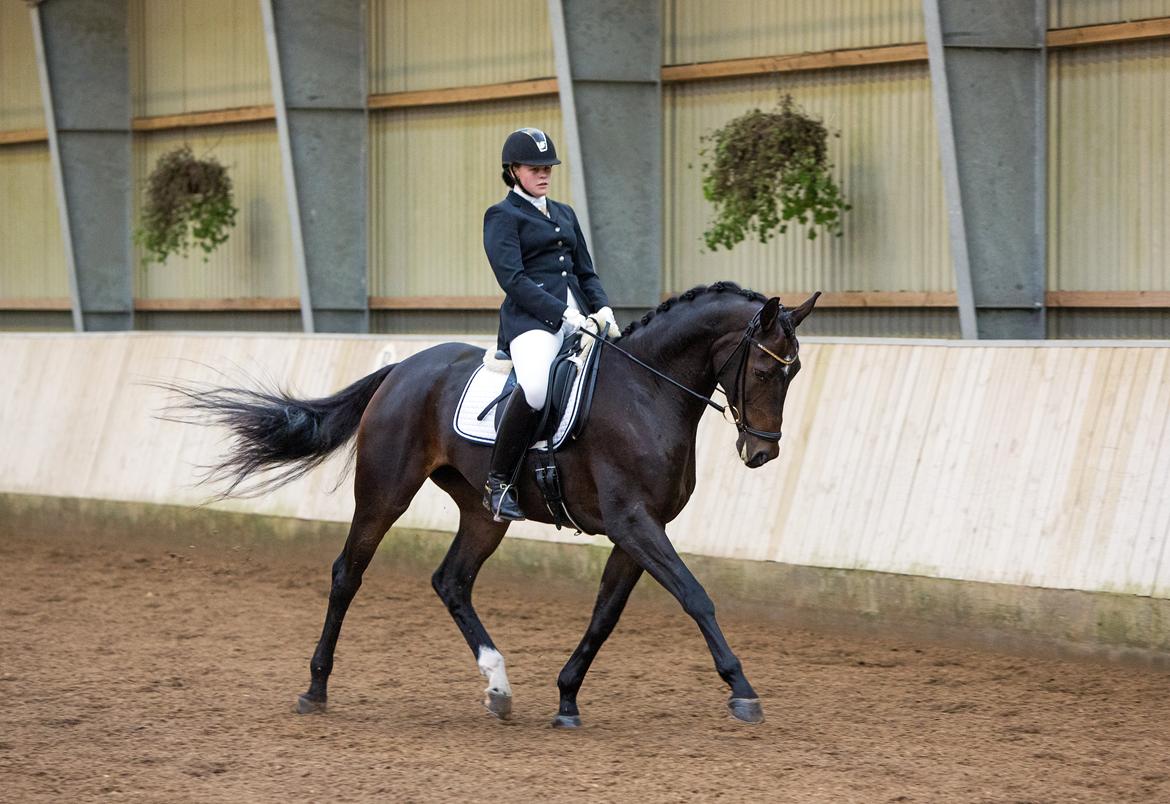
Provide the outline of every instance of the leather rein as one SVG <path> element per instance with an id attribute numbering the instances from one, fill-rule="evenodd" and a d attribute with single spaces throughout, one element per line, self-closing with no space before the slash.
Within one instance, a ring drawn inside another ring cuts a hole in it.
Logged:
<path id="1" fill-rule="evenodd" d="M 732 422 L 740 433 L 747 433 L 766 441 L 777 442 L 781 439 L 781 432 L 764 431 L 753 428 L 747 424 L 745 415 L 732 404 L 721 378 L 728 365 L 737 354 L 741 355 L 736 371 L 734 383 L 742 406 L 746 394 L 747 370 L 749 355 L 748 346 L 755 346 L 784 366 L 792 365 L 798 359 L 798 354 L 786 358 L 776 354 L 760 343 L 755 337 L 759 330 L 761 310 L 750 320 L 738 344 L 723 362 L 716 374 L 717 389 L 729 400 L 726 406 L 718 404 L 710 398 L 691 389 L 641 360 L 615 344 L 585 328 L 581 330 L 605 346 L 615 350 L 633 362 L 713 408 L 725 417 L 729 410 Z M 724 390 L 718 388 L 722 383 Z"/>

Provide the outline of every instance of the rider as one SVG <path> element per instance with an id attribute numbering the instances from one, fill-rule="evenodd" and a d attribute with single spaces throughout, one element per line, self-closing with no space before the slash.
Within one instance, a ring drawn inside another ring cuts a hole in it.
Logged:
<path id="1" fill-rule="evenodd" d="M 500 310 L 498 349 L 510 352 L 522 394 L 512 392 L 499 425 L 483 501 L 498 521 L 524 519 L 513 485 L 536 428 L 546 399 L 549 370 L 565 336 L 585 326 L 587 314 L 616 326 L 609 301 L 595 270 L 573 208 L 546 198 L 553 166 L 560 164 L 552 139 L 539 129 L 523 127 L 509 134 L 502 148 L 503 181 L 511 189 L 503 200 L 487 209 L 484 219 L 484 247 L 493 272 L 506 297 Z"/>

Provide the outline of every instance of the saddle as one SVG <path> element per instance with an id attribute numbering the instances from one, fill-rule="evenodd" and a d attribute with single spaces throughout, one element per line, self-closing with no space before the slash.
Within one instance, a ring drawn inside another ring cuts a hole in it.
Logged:
<path id="1" fill-rule="evenodd" d="M 550 367 L 547 398 L 530 450 L 536 462 L 536 480 L 557 528 L 569 523 L 579 531 L 584 532 L 567 511 L 554 454 L 571 438 L 578 438 L 587 422 L 595 387 L 601 348 L 593 338 L 578 333 L 566 339 Z M 494 444 L 496 429 L 505 407 L 504 402 L 517 388 L 515 372 L 506 353 L 489 351 L 468 382 L 455 412 L 454 428 L 460 436 L 480 444 Z"/>

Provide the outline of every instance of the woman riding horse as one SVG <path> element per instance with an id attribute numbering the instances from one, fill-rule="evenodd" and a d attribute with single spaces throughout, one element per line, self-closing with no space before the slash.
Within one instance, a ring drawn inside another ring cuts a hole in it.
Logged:
<path id="1" fill-rule="evenodd" d="M 553 166 L 560 164 L 552 139 L 539 129 L 523 127 L 509 134 L 502 148 L 503 181 L 510 189 L 505 199 L 487 209 L 484 219 L 484 247 L 493 272 L 506 297 L 501 307 L 497 348 L 510 354 L 522 393 L 512 393 L 500 422 L 484 492 L 484 504 L 498 521 L 524 519 L 514 488 L 516 477 L 540 420 L 545 401 L 550 367 L 566 336 L 585 326 L 587 313 L 617 328 L 608 298 L 594 269 L 581 227 L 571 206 L 547 198 Z"/>

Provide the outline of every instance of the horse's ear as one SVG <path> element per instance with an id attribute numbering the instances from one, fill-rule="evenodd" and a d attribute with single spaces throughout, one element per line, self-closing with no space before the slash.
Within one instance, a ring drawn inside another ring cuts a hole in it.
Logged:
<path id="1" fill-rule="evenodd" d="M 789 311 L 795 327 L 798 326 L 812 311 L 821 292 L 817 291 L 798 307 Z"/>
<path id="2" fill-rule="evenodd" d="M 767 332 L 771 330 L 775 324 L 780 310 L 782 309 L 782 305 L 778 297 L 773 297 L 766 302 L 760 313 L 760 318 L 761 332 Z"/>

